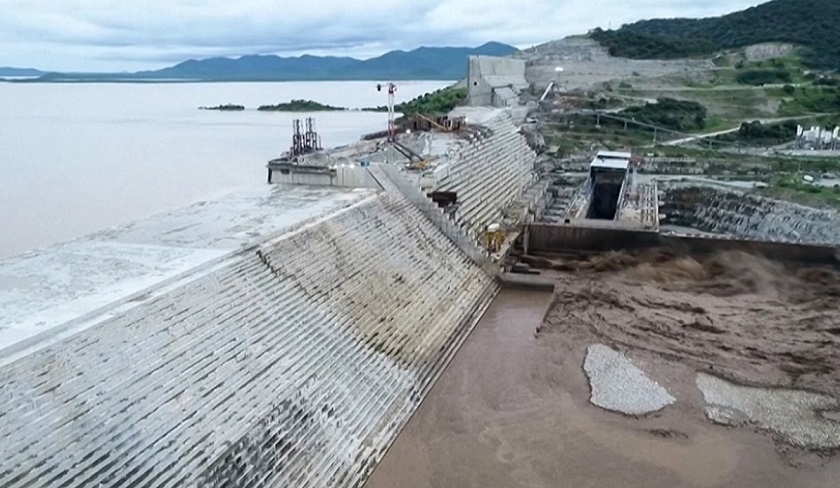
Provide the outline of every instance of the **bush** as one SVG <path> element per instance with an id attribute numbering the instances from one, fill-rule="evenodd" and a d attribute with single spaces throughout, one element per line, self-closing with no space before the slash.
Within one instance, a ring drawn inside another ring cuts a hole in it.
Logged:
<path id="1" fill-rule="evenodd" d="M 395 111 L 408 115 L 419 113 L 429 115 L 443 115 L 460 105 L 466 100 L 468 92 L 466 88 L 447 87 L 431 93 L 428 93 L 402 104 L 398 104 L 394 107 Z M 379 107 L 363 109 L 369 111 L 387 111 L 387 107 Z"/>
<path id="2" fill-rule="evenodd" d="M 792 141 L 796 134 L 797 125 L 796 121 L 789 120 L 781 123 L 765 125 L 757 121 L 753 122 L 743 122 L 736 136 L 738 140 L 746 141 L 754 144 L 773 145 L 781 144 L 787 142 Z"/>
<path id="3" fill-rule="evenodd" d="M 791 75 L 787 70 L 781 69 L 756 69 L 742 72 L 737 75 L 736 80 L 738 83 L 756 86 L 762 86 L 766 84 L 781 83 L 788 83 L 792 80 Z"/>
<path id="4" fill-rule="evenodd" d="M 795 92 L 795 88 L 793 85 L 787 84 L 782 88 L 783 93 L 787 95 L 793 95 Z"/>
<path id="5" fill-rule="evenodd" d="M 647 104 L 643 106 L 631 107 L 620 112 L 623 117 L 634 119 L 640 122 L 658 126 L 677 131 L 690 131 L 703 129 L 707 115 L 707 110 L 703 105 L 692 101 L 684 101 L 667 98 L 661 98 L 654 104 Z"/>

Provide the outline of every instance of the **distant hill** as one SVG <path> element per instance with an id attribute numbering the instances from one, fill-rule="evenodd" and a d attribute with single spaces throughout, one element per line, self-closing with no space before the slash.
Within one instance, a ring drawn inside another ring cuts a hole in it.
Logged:
<path id="1" fill-rule="evenodd" d="M 294 81 L 339 80 L 453 80 L 465 77 L 468 55 L 508 56 L 518 51 L 515 47 L 495 42 L 491 42 L 475 48 L 459 47 L 422 47 L 409 51 L 391 51 L 381 56 L 365 60 L 346 57 L 322 57 L 307 55 L 296 57 L 281 57 L 273 55 L 250 55 L 237 58 L 212 58 L 201 60 L 188 60 L 164 69 L 126 74 L 90 74 L 65 74 L 51 73 L 41 78 L 40 81 L 171 80 L 218 81 Z"/>
<path id="2" fill-rule="evenodd" d="M 35 69 L 27 68 L 0 67 L 0 77 L 5 76 L 40 76 L 44 74 L 44 72 Z"/>
<path id="3" fill-rule="evenodd" d="M 719 17 L 699 19 L 663 19 L 647 20 L 625 25 L 617 30 L 594 29 L 589 36 L 609 49 L 610 55 L 640 59 L 662 59 L 709 55 L 721 50 L 745 47 L 750 45 L 768 42 L 779 42 L 792 43 L 802 47 L 803 60 L 809 67 L 833 70 L 840 69 L 840 0 L 774 0 L 751 8 Z"/>

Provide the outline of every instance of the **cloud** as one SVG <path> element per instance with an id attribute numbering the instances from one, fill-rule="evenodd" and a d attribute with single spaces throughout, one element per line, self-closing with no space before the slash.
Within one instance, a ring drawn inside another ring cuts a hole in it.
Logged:
<path id="1" fill-rule="evenodd" d="M 28 66 L 65 71 L 112 71 L 157 68 L 188 58 L 258 54 L 298 55 L 304 52 L 370 57 L 392 49 L 411 49 L 420 45 L 476 45 L 493 40 L 524 47 L 573 34 L 584 33 L 593 27 L 614 27 L 647 17 L 694 17 L 718 15 L 761 3 L 754 0 L 633 0 L 621 3 L 611 0 L 393 0 L 386 2 L 379 0 L 310 0 L 306 2 L 267 0 L 73 0 L 0 0 L 0 65 Z"/>

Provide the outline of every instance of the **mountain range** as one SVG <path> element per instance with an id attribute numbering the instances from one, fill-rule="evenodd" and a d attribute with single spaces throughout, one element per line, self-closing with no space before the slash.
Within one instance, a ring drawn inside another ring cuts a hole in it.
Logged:
<path id="1" fill-rule="evenodd" d="M 496 42 L 490 42 L 477 47 L 422 47 L 409 51 L 392 51 L 377 57 L 364 60 L 348 57 L 325 57 L 306 55 L 295 57 L 282 57 L 274 55 L 248 55 L 237 58 L 218 57 L 200 60 L 191 59 L 160 70 L 125 73 L 36 73 L 29 75 L 38 77 L 27 81 L 46 82 L 100 81 L 295 81 L 340 80 L 454 80 L 462 78 L 466 75 L 468 55 L 507 56 L 517 52 L 516 47 Z M 5 74 L 0 70 L 0 76 L 28 76 L 24 74 Z"/>
<path id="2" fill-rule="evenodd" d="M 7 76 L 9 77 L 26 76 L 26 77 L 39 76 L 46 74 L 43 72 L 35 69 L 29 68 L 0 67 L 0 76 Z"/>

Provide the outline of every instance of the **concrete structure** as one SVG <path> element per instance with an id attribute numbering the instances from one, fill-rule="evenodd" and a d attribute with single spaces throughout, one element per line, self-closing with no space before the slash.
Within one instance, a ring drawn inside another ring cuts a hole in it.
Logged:
<path id="1" fill-rule="evenodd" d="M 657 230 L 659 223 L 657 188 L 655 180 L 645 182 L 635 177 L 635 169 L 631 162 L 632 154 L 622 152 L 598 151 L 590 164 L 588 176 L 568 205 L 563 221 L 568 224 L 603 225 L 620 224 L 625 227 L 636 227 Z"/>
<path id="2" fill-rule="evenodd" d="M 781 240 L 815 244 L 836 245 L 840 240 L 840 214 L 833 210 L 820 210 L 784 201 L 771 199 L 721 186 L 702 185 L 693 183 L 671 183 L 665 189 L 667 205 L 662 207 L 668 222 L 715 233 L 735 235 L 744 238 L 763 240 Z"/>
<path id="3" fill-rule="evenodd" d="M 58 330 L 77 331 L 87 317 L 100 315 L 110 308 L 148 298 L 149 292 L 193 274 L 197 268 L 210 267 L 221 260 L 318 216 L 339 210 L 373 194 L 373 191 L 287 186 L 259 186 L 217 200 L 158 215 L 148 219 L 101 231 L 82 238 L 0 261 L 0 364 L 7 362 L 10 356 L 30 343 L 38 344 L 51 339 Z"/>
<path id="4" fill-rule="evenodd" d="M 832 244 L 821 245 L 793 243 L 782 239 L 775 241 L 706 234 L 702 235 L 671 235 L 648 230 L 642 230 L 614 225 L 600 227 L 579 225 L 530 224 L 523 234 L 523 246 L 526 253 L 538 254 L 552 254 L 573 251 L 600 252 L 626 250 L 640 250 L 653 247 L 666 247 L 685 254 L 700 255 L 709 254 L 720 251 L 739 251 L 776 260 L 816 264 L 837 264 L 837 247 Z"/>
<path id="5" fill-rule="evenodd" d="M 283 486 L 357 486 L 368 474 L 498 289 L 493 280 L 453 244 L 425 215 L 399 193 L 265 186 L 265 193 L 198 206 L 0 263 L 0 302 L 4 311 L 0 363 L 0 459 L 0 486 L 65 487 L 114 486 L 155 487 L 180 486 L 254 487 Z"/>
<path id="6" fill-rule="evenodd" d="M 822 151 L 835 151 L 838 147 L 838 142 L 840 142 L 840 127 L 836 127 L 832 130 L 825 128 L 813 126 L 807 129 L 798 125 L 793 148 L 796 150 L 806 149 Z"/>
<path id="7" fill-rule="evenodd" d="M 525 77 L 525 61 L 520 59 L 483 56 L 470 56 L 468 64 L 467 82 L 468 86 L 468 104 L 472 106 L 493 107 L 511 107 L 519 104 L 519 93 L 530 86 Z"/>
<path id="8" fill-rule="evenodd" d="M 354 165 L 349 163 L 335 164 L 328 166 L 301 164 L 286 161 L 275 160 L 268 162 L 268 183 L 342 187 L 349 188 L 379 188 L 365 167 L 366 163 L 360 162 Z"/>
<path id="9" fill-rule="evenodd" d="M 448 215 L 477 243 L 487 224 L 504 223 L 511 226 L 530 220 L 541 210 L 547 183 L 539 183 L 536 171 L 536 155 L 521 132 L 512 109 L 464 107 L 450 113 L 452 119 L 463 121 L 461 130 L 446 133 L 421 132 L 401 135 L 398 142 L 428 161 L 421 169 L 412 170 L 410 162 L 400 152 L 391 150 L 389 144 L 361 143 L 354 151 L 343 149 L 339 151 L 308 156 L 304 164 L 276 160 L 268 163 L 269 181 L 350 187 L 377 187 L 382 183 L 372 180 L 370 169 L 378 166 L 400 168 L 397 172 L 389 171 L 392 180 L 410 182 L 414 190 L 402 186 L 401 191 L 421 191 L 425 194 L 448 193 L 455 199 Z"/>
<path id="10" fill-rule="evenodd" d="M 477 238 L 488 224 L 521 218 L 523 213 L 515 214 L 514 207 L 522 208 L 522 198 L 528 188 L 538 182 L 535 170 L 536 154 L 531 150 L 508 111 L 504 110 L 464 112 L 470 122 L 486 127 L 488 131 L 476 134 L 465 140 L 459 140 L 447 149 L 448 154 L 430 171 L 430 179 L 427 184 L 431 191 L 451 192 L 457 195 L 457 210 L 453 217 L 467 232 Z M 508 211 L 513 212 L 510 219 L 506 219 Z"/>

